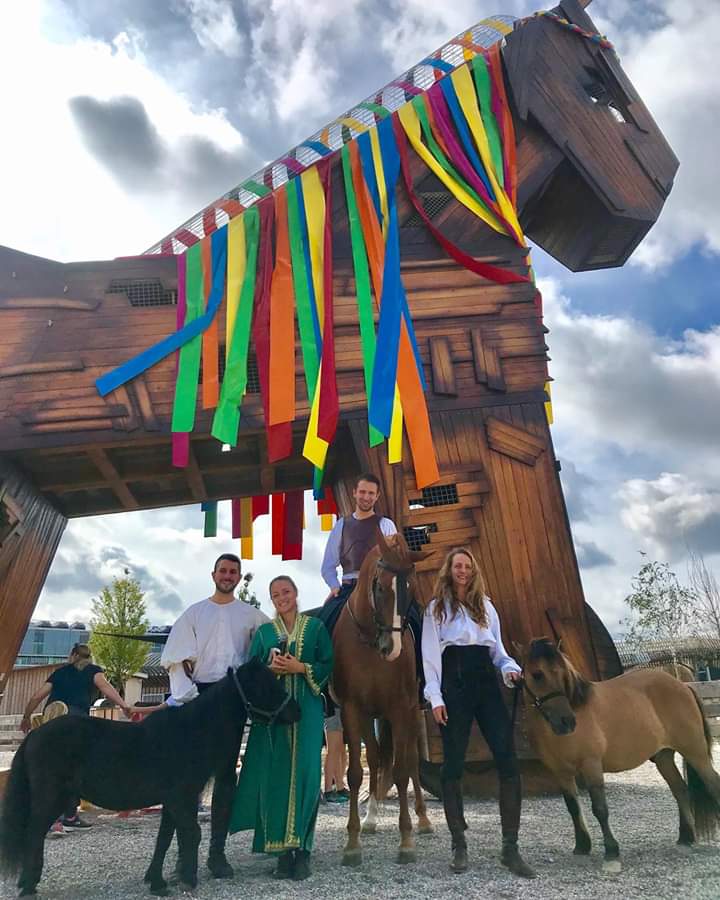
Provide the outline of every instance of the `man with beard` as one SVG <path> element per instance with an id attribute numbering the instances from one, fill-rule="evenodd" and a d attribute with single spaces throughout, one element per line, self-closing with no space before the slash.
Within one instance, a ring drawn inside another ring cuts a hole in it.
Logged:
<path id="1" fill-rule="evenodd" d="M 378 527 L 385 537 L 398 533 L 395 524 L 388 518 L 379 516 L 374 510 L 380 494 L 380 483 L 378 478 L 370 473 L 363 473 L 357 478 L 353 492 L 355 508 L 352 514 L 338 519 L 329 535 L 321 568 L 321 576 L 331 590 L 319 615 L 331 634 L 342 610 L 355 587 L 361 566 L 368 553 L 377 543 L 377 533 Z M 342 566 L 342 582 L 338 578 L 338 566 Z"/>
<path id="2" fill-rule="evenodd" d="M 171 694 L 167 705 L 180 705 L 191 700 L 225 676 L 229 667 L 234 668 L 245 663 L 254 634 L 258 628 L 269 620 L 261 611 L 235 597 L 234 592 L 241 578 L 241 561 L 235 554 L 222 554 L 216 561 L 211 576 L 216 588 L 212 596 L 189 607 L 174 624 L 162 654 L 161 663 L 169 671 Z M 215 774 L 211 816 L 211 837 L 207 865 L 215 878 L 230 878 L 235 873 L 225 857 L 225 845 L 236 782 L 235 769 L 240 748 L 239 744 L 225 766 Z"/>

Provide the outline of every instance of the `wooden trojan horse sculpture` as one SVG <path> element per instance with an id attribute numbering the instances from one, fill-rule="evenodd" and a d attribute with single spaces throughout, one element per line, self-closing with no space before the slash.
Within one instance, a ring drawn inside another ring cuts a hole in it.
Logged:
<path id="1" fill-rule="evenodd" d="M 659 216 L 678 163 L 618 61 L 577 0 L 564 0 L 556 10 L 518 23 L 502 16 L 470 30 L 211 207 L 144 256 L 105 262 L 61 264 L 6 249 L 0 251 L 0 581 L 0 673 L 8 674 L 68 517 L 299 491 L 320 483 L 332 487 L 341 513 L 349 510 L 352 478 L 361 469 L 379 473 L 386 508 L 413 545 L 438 550 L 421 576 L 425 592 L 447 548 L 468 543 L 480 559 L 507 632 L 516 641 L 553 629 L 583 671 L 597 677 L 618 671 L 615 651 L 599 620 L 585 604 L 547 421 L 546 332 L 523 233 L 574 271 L 622 265 Z M 210 432 L 235 448 L 225 454 Z M 225 294 L 227 314 L 212 316 Z"/>

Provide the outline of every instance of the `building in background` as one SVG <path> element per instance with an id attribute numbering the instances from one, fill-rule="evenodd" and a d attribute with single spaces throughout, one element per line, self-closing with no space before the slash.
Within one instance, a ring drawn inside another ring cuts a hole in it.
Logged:
<path id="1" fill-rule="evenodd" d="M 87 643 L 90 633 L 85 623 L 77 621 L 70 624 L 64 621 L 51 622 L 44 620 L 31 622 L 23 640 L 15 664 L 16 668 L 23 667 L 54 664 L 66 662 L 74 643 Z"/>
<path id="2" fill-rule="evenodd" d="M 74 643 L 87 643 L 91 633 L 85 623 L 78 621 L 70 623 L 63 621 L 52 622 L 45 620 L 36 620 L 31 622 L 23 640 L 14 668 L 62 663 L 66 662 Z M 150 626 L 146 635 L 148 654 L 161 654 L 170 626 Z M 157 642 L 150 641 L 154 636 L 158 636 Z"/>

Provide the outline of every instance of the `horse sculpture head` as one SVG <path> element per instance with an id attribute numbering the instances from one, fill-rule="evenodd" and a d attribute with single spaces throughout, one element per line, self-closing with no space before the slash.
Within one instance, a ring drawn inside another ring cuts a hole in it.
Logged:
<path id="1" fill-rule="evenodd" d="M 614 51 L 599 40 L 598 31 L 578 0 L 562 0 L 556 9 L 526 21 L 507 36 L 503 54 L 510 105 L 516 130 L 519 181 L 518 202 L 521 223 L 527 236 L 574 272 L 622 265 L 657 219 L 672 186 L 679 162 L 622 68 Z"/>
<path id="2" fill-rule="evenodd" d="M 397 533 L 386 539 L 378 529 L 378 545 L 370 551 L 361 568 L 358 583 L 361 601 L 367 604 L 372 621 L 372 634 L 367 637 L 383 658 L 392 661 L 399 656 L 402 648 L 402 635 L 407 624 L 407 618 L 414 591 L 414 564 L 426 558 L 431 554 L 423 551 L 410 551 L 403 536 Z"/>
<path id="3" fill-rule="evenodd" d="M 527 651 L 518 646 L 523 668 L 523 686 L 531 700 L 531 705 L 546 721 L 556 735 L 565 735 L 573 732 L 576 725 L 575 708 L 584 704 L 588 698 L 592 685 L 578 672 L 570 661 L 560 649 L 560 645 L 546 638 L 532 640 Z"/>
<path id="4" fill-rule="evenodd" d="M 292 724 L 301 718 L 301 710 L 298 704 L 283 688 L 281 682 L 268 667 L 256 658 L 236 669 L 228 668 L 228 677 L 234 686 L 249 718 L 260 724 L 271 724 L 275 722 L 282 724 Z"/>

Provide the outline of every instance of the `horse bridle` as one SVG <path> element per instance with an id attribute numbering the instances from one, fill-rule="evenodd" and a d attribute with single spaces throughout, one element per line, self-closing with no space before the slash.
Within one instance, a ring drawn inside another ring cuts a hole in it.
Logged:
<path id="1" fill-rule="evenodd" d="M 372 644 L 355 614 L 349 601 L 347 605 L 349 614 L 355 624 L 362 639 L 367 643 L 377 647 L 380 637 L 384 633 L 404 633 L 408 626 L 409 616 L 409 603 L 407 599 L 408 584 L 406 577 L 399 578 L 396 584 L 396 605 L 400 606 L 401 601 L 405 602 L 406 611 L 401 620 L 400 626 L 386 625 L 383 621 L 378 610 L 376 599 L 376 587 L 379 579 L 377 569 L 383 569 L 390 572 L 397 577 L 407 575 L 409 571 L 396 568 L 387 563 L 380 557 L 376 563 L 376 569 L 368 589 L 368 596 L 373 617 L 374 637 Z"/>
<path id="2" fill-rule="evenodd" d="M 277 708 L 273 710 L 267 710 L 257 706 L 249 700 L 237 676 L 235 669 L 231 669 L 232 679 L 248 715 L 251 720 L 255 721 L 256 717 L 262 717 L 262 722 L 255 723 L 272 726 L 282 711 L 292 699 L 290 694 L 288 693 Z"/>
<path id="3" fill-rule="evenodd" d="M 566 692 L 559 690 L 553 691 L 541 696 L 537 696 L 528 685 L 523 674 L 520 683 L 523 689 L 529 694 L 532 699 L 532 707 L 536 709 L 542 716 L 548 724 L 551 724 L 549 717 L 543 708 L 544 704 L 550 700 L 561 697 L 567 698 Z"/>

